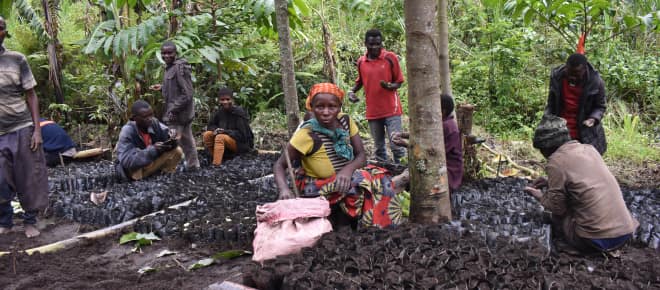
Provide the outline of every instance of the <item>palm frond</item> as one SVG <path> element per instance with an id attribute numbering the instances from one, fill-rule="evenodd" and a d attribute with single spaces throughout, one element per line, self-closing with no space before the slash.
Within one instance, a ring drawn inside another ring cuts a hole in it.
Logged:
<path id="1" fill-rule="evenodd" d="M 16 12 L 18 16 L 18 20 L 24 23 L 28 23 L 30 27 L 40 40 L 44 40 L 48 39 L 48 35 L 46 33 L 45 28 L 42 22 L 40 16 L 36 12 L 31 5 L 29 0 L 14 0 L 14 5 Z M 6 1 L 2 1 L 3 3 Z"/>

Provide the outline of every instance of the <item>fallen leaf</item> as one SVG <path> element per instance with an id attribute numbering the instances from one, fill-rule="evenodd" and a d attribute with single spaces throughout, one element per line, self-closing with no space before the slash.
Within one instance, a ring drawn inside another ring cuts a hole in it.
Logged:
<path id="1" fill-rule="evenodd" d="M 244 250 L 228 250 L 230 251 L 219 252 L 212 256 L 213 260 L 218 260 L 222 259 L 227 260 L 233 259 L 244 255 L 248 255 L 252 254 L 252 252 Z"/>
<path id="2" fill-rule="evenodd" d="M 188 270 L 194 270 L 209 266 L 215 263 L 215 260 L 212 258 L 205 258 L 207 259 L 202 259 L 188 267 Z"/>
<path id="3" fill-rule="evenodd" d="M 166 250 L 164 250 L 160 252 L 157 256 L 158 257 L 163 257 L 165 256 L 178 254 L 178 252 L 174 251 Z"/>
<path id="4" fill-rule="evenodd" d="M 138 270 L 138 273 L 142 275 L 148 273 L 157 271 L 155 270 L 157 269 L 149 266 L 144 266 Z"/>
<path id="5" fill-rule="evenodd" d="M 503 170 L 502 170 L 500 174 L 507 177 L 514 176 L 518 174 L 519 172 L 520 171 L 514 168 L 507 168 Z"/>
<path id="6" fill-rule="evenodd" d="M 90 200 L 97 206 L 105 202 L 108 192 L 106 191 L 102 191 L 104 192 L 97 192 L 99 193 L 93 192 L 91 192 L 90 195 Z"/>

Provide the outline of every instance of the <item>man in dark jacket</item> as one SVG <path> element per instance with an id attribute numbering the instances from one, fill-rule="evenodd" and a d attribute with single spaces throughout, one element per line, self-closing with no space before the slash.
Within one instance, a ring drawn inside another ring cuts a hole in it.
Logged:
<path id="1" fill-rule="evenodd" d="M 176 131 L 177 138 L 181 144 L 185 157 L 187 169 L 197 170 L 200 167 L 197 154 L 195 140 L 192 131 L 192 121 L 194 117 L 194 110 L 193 89 L 191 73 L 191 68 L 185 59 L 176 59 L 177 53 L 176 46 L 173 42 L 167 41 L 161 45 L 161 54 L 162 58 L 166 64 L 166 68 L 162 84 L 158 84 L 150 87 L 154 90 L 161 91 L 165 102 L 165 112 L 162 119 L 170 128 Z"/>
<path id="2" fill-rule="evenodd" d="M 580 143 L 593 145 L 601 155 L 605 153 L 607 146 L 604 131 L 601 120 L 606 109 L 606 99 L 604 83 L 599 74 L 588 62 L 584 55 L 576 53 L 570 56 L 565 64 L 553 70 L 551 74 L 548 102 L 544 113 L 559 116 L 565 119 L 572 139 L 579 141 Z"/>
<path id="3" fill-rule="evenodd" d="M 170 138 L 169 131 L 166 126 L 153 117 L 153 111 L 150 105 L 146 102 L 142 100 L 138 100 L 131 106 L 132 120 L 122 127 L 117 145 L 117 162 L 115 167 L 117 175 L 124 180 L 139 180 L 160 171 L 167 173 L 171 173 L 175 172 L 177 164 L 182 160 L 183 152 L 174 139 Z"/>
<path id="4" fill-rule="evenodd" d="M 214 114 L 208 123 L 207 130 L 203 135 L 204 145 L 211 154 L 213 159 L 211 163 L 215 166 L 221 165 L 224 155 L 229 154 L 244 153 L 249 151 L 253 146 L 253 134 L 249 124 L 249 117 L 246 111 L 241 107 L 233 104 L 233 91 L 228 88 L 222 88 L 219 92 L 219 99 L 220 107 Z"/>

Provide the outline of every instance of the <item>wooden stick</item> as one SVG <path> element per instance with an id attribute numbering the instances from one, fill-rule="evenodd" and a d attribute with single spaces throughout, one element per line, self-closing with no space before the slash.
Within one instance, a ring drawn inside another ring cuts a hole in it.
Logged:
<path id="1" fill-rule="evenodd" d="M 296 197 L 299 197 L 300 195 L 295 183 L 295 175 L 293 169 L 291 160 L 287 149 L 287 144 L 282 142 L 283 150 L 287 164 L 288 170 L 287 170 L 291 179 L 293 190 Z"/>
<path id="2" fill-rule="evenodd" d="M 68 249 L 73 247 L 96 239 L 103 238 L 122 231 L 126 228 L 133 225 L 138 221 L 148 217 L 157 215 L 165 212 L 165 209 L 159 211 L 112 226 L 76 236 L 71 238 L 46 245 L 22 251 L 30 255 L 38 252 L 43 254 L 48 253 L 53 253 L 62 250 Z M 193 199 L 168 207 L 168 209 L 176 209 L 180 207 L 187 206 L 197 198 L 193 198 Z M 12 253 L 10 252 L 0 252 L 0 257 Z"/>
<path id="3" fill-rule="evenodd" d="M 540 174 L 536 171 L 532 169 L 519 165 L 515 162 L 508 156 L 496 151 L 488 146 L 482 143 L 482 147 L 486 148 L 487 150 L 493 154 L 500 156 L 504 156 L 507 162 L 513 167 L 520 170 L 525 172 L 532 176 L 540 176 Z"/>

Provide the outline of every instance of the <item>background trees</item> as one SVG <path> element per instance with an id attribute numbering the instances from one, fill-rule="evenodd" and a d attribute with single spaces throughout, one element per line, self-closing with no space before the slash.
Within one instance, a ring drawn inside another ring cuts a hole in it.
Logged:
<path id="1" fill-rule="evenodd" d="M 568 54 L 574 51 L 580 32 L 588 30 L 587 55 L 605 79 L 611 111 L 605 121 L 610 134 L 630 129 L 643 135 L 641 143 L 657 142 L 654 129 L 660 109 L 660 70 L 659 9 L 657 1 L 607 1 L 597 0 L 567 1 L 505 0 L 448 0 L 448 50 L 453 94 L 457 102 L 469 102 L 478 106 L 475 123 L 494 135 L 528 139 L 546 101 L 548 76 L 551 68 L 564 62 Z M 158 105 L 159 99 L 143 88 L 160 80 L 161 66 L 157 48 L 168 36 L 171 17 L 177 18 L 177 32 L 173 39 L 179 45 L 181 54 L 193 63 L 200 125 L 214 105 L 214 91 L 220 86 L 229 85 L 237 91 L 237 102 L 248 108 L 257 121 L 277 130 L 285 130 L 287 122 L 280 112 L 285 111 L 273 0 L 187 0 L 173 10 L 171 0 L 104 0 L 98 1 L 58 0 L 59 26 L 58 41 L 62 90 L 65 106 L 52 106 L 46 114 L 57 116 L 62 110 L 70 110 L 71 124 L 86 122 L 121 124 L 125 119 L 126 104 L 137 98 L 144 98 Z M 384 32 L 384 46 L 398 54 L 405 70 L 406 56 L 403 1 L 335 0 L 292 0 L 287 2 L 298 100 L 302 100 L 311 84 L 332 79 L 324 70 L 327 51 L 333 52 L 335 60 L 335 80 L 340 87 L 349 88 L 356 77 L 355 62 L 364 51 L 362 36 L 367 29 L 377 27 Z M 27 55 L 40 85 L 50 82 L 47 42 L 43 40 L 43 6 L 41 0 L 13 0 L 14 13 L 5 12 L 13 38 L 6 41 L 6 45 Z M 39 94 L 45 103 L 44 108 L 58 100 L 53 86 L 39 85 Z M 363 103 L 344 107 L 358 120 L 362 122 Z M 17 13 L 20 3 L 28 3 L 33 9 L 32 16 Z M 407 83 L 400 91 L 406 109 L 408 101 Z M 325 45 L 323 27 L 330 33 L 333 41 Z M 626 127 L 623 119 L 639 120 Z M 3 9 L 7 9 L 7 1 L 1 1 Z"/>

